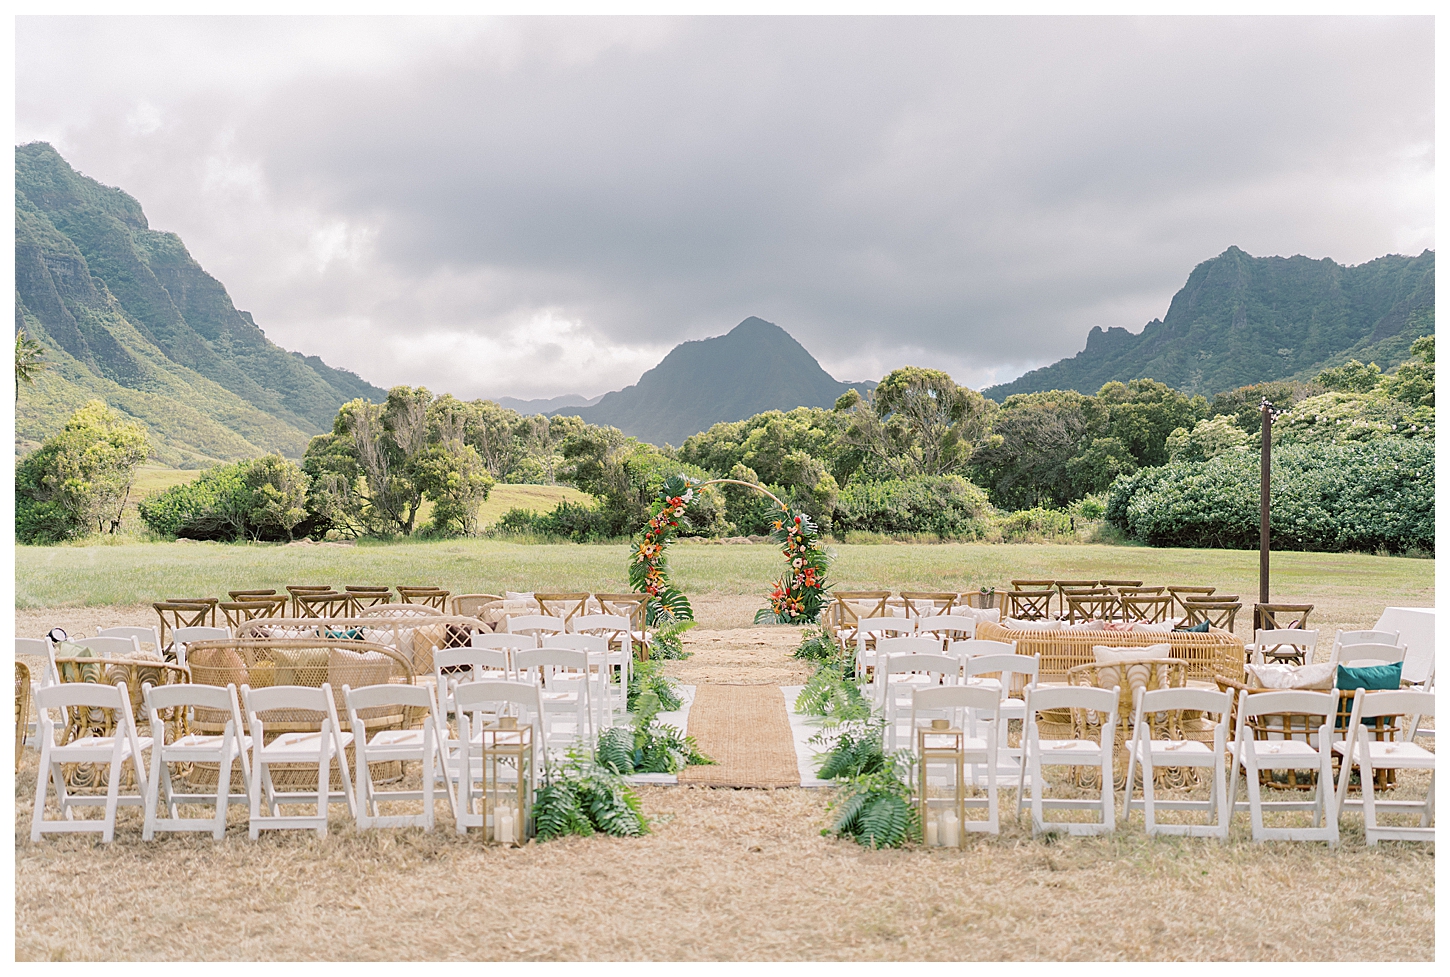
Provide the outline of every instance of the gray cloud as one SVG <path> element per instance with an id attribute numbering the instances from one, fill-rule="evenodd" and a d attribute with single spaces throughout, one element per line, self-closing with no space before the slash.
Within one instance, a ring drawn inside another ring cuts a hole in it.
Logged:
<path id="1" fill-rule="evenodd" d="M 721 333 L 750 313 L 781 323 L 841 378 L 872 376 L 905 362 L 939 366 L 978 386 L 1078 351 L 1092 325 L 1138 327 L 1161 313 L 1194 264 L 1236 244 L 1255 254 L 1306 254 L 1349 262 L 1433 246 L 1433 26 L 1429 18 L 900 18 L 370 20 L 20 19 L 17 24 L 17 138 L 49 138 L 81 171 L 137 195 L 155 226 L 176 231 L 275 340 L 356 370 L 378 383 L 419 382 L 467 396 L 593 394 L 631 382 L 677 341 Z"/>

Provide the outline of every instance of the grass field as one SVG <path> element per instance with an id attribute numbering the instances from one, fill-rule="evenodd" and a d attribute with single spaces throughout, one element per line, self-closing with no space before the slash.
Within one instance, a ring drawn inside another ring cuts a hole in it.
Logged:
<path id="1" fill-rule="evenodd" d="M 231 589 L 277 587 L 298 583 L 365 584 L 436 584 L 457 593 L 550 590 L 626 591 L 626 549 L 623 545 L 532 544 L 472 539 L 446 541 L 347 545 L 232 545 L 188 542 L 16 548 L 16 609 L 145 605 L 167 596 L 220 595 Z M 838 545 L 830 578 L 838 589 L 966 590 L 988 585 L 1006 588 L 1012 578 L 1139 578 L 1151 583 L 1210 584 L 1251 604 L 1257 596 L 1257 553 L 1247 551 L 1158 549 L 1099 545 L 1009 544 Z M 1273 600 L 1317 604 L 1312 623 L 1322 627 L 1369 626 L 1386 605 L 1433 605 L 1434 561 L 1362 554 L 1275 553 L 1271 569 Z M 730 598 L 717 602 L 727 616 L 701 621 L 711 627 L 744 626 L 782 568 L 781 554 L 770 544 L 719 545 L 681 542 L 669 554 L 676 581 L 692 596 Z"/>

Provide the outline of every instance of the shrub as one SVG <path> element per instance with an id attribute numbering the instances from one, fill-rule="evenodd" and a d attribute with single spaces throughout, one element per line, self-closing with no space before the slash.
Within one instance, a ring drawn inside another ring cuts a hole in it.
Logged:
<path id="1" fill-rule="evenodd" d="M 1031 508 L 1003 514 L 994 521 L 995 534 L 1003 542 L 1038 542 L 1074 538 L 1075 529 L 1072 515 L 1067 511 L 1039 508 Z"/>
<path id="2" fill-rule="evenodd" d="M 211 467 L 190 483 L 175 486 L 139 503 L 138 509 L 144 522 L 153 532 L 164 537 L 227 541 L 244 539 L 282 541 L 326 529 L 307 509 L 309 478 L 296 464 L 275 454 L 256 459 Z"/>
<path id="3" fill-rule="evenodd" d="M 43 545 L 107 530 L 114 533 L 119 525 L 137 467 L 150 450 L 145 427 L 130 421 L 98 399 L 85 404 L 68 419 L 63 429 L 18 464 L 15 474 L 17 541 Z"/>
<path id="4" fill-rule="evenodd" d="M 1434 452 L 1432 443 L 1398 438 L 1380 438 L 1358 444 L 1303 444 L 1275 448 L 1271 478 L 1271 544 L 1275 549 L 1402 552 L 1413 548 L 1434 551 Z M 1250 548 L 1258 546 L 1259 460 L 1256 452 L 1228 452 L 1206 462 L 1171 464 L 1118 479 L 1108 500 L 1108 520 L 1129 535 L 1151 545 Z"/>
<path id="5" fill-rule="evenodd" d="M 934 534 L 945 539 L 974 539 L 983 535 L 988 504 L 985 492 L 967 479 L 956 475 L 894 479 L 875 483 L 853 482 L 840 492 L 836 504 L 834 526 L 837 532 L 862 531 L 902 535 Z"/>

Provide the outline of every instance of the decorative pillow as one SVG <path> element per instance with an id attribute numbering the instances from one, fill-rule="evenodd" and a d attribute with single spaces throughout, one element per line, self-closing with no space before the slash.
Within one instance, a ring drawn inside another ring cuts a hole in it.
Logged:
<path id="1" fill-rule="evenodd" d="M 978 620 L 995 622 L 999 622 L 1001 618 L 1001 610 L 998 608 L 990 608 L 986 609 L 977 609 L 973 610 L 973 614 Z"/>
<path id="2" fill-rule="evenodd" d="M 1105 646 L 1094 646 L 1093 651 L 1095 664 L 1108 664 L 1171 657 L 1171 644 L 1163 643 L 1139 648 L 1128 648 Z"/>
<path id="3" fill-rule="evenodd" d="M 1135 633 L 1172 633 L 1173 629 L 1173 625 L 1167 622 L 1161 623 L 1154 623 L 1138 622 L 1133 624 L 1129 630 Z"/>
<path id="4" fill-rule="evenodd" d="M 1002 621 L 1004 627 L 1026 630 L 1063 630 L 1066 626 L 1065 622 L 1053 619 L 1032 620 L 1007 618 Z"/>
<path id="5" fill-rule="evenodd" d="M 1327 662 L 1299 666 L 1288 664 L 1245 665 L 1245 669 L 1250 677 L 1260 688 L 1276 690 L 1330 690 L 1333 686 L 1335 666 Z"/>
<path id="6" fill-rule="evenodd" d="M 1196 625 L 1189 627 L 1185 627 L 1175 628 L 1174 630 L 1179 632 L 1198 633 L 1208 633 L 1210 629 L 1210 623 L 1206 620 Z"/>
<path id="7" fill-rule="evenodd" d="M 275 665 L 274 685 L 299 685 L 317 687 L 321 685 L 329 663 L 328 648 L 297 648 L 275 649 L 268 651 Z"/>
<path id="8" fill-rule="evenodd" d="M 1334 686 L 1341 690 L 1365 689 L 1370 690 L 1392 690 L 1400 688 L 1401 675 L 1403 662 L 1361 666 L 1352 666 L 1338 665 Z"/>
<path id="9" fill-rule="evenodd" d="M 1099 620 L 1093 620 L 1070 625 L 1067 630 L 1076 632 L 1089 631 L 1101 631 L 1107 629 L 1106 622 Z"/>

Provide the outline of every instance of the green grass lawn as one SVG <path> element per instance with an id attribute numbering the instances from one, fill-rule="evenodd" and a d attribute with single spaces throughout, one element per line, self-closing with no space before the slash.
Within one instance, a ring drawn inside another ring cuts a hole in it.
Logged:
<path id="1" fill-rule="evenodd" d="M 180 543 L 38 547 L 16 546 L 16 607 L 135 605 L 174 595 L 224 595 L 227 590 L 303 583 L 356 584 L 437 584 L 455 593 L 548 590 L 627 591 L 625 545 L 533 544 L 469 539 L 430 542 L 360 543 L 354 546 Z M 1006 544 L 934 544 L 869 545 L 838 544 L 831 577 L 836 589 L 969 590 L 985 585 L 1007 587 L 1011 578 L 1140 578 L 1149 583 L 1211 584 L 1251 605 L 1257 596 L 1257 553 L 1250 551 L 1161 549 L 1098 545 Z M 1275 601 L 1317 603 L 1334 622 L 1373 621 L 1385 605 L 1433 605 L 1434 560 L 1357 554 L 1285 553 L 1272 557 L 1272 596 Z M 771 544 L 725 545 L 679 543 L 670 553 L 676 581 L 690 594 L 763 595 L 782 568 L 782 557 Z"/>

